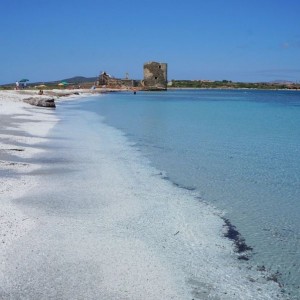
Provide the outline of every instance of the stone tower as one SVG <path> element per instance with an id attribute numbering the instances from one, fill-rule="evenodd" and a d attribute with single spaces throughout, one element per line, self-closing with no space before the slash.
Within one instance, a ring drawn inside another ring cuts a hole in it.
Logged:
<path id="1" fill-rule="evenodd" d="M 144 76 L 143 85 L 145 89 L 154 90 L 166 90 L 167 88 L 167 63 L 149 62 L 144 64 Z"/>

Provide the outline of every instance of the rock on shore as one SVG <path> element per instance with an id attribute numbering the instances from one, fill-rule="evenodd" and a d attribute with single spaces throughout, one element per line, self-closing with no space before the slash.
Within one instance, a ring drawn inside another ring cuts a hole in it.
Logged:
<path id="1" fill-rule="evenodd" d="M 26 103 L 36 106 L 45 107 L 49 107 L 54 108 L 56 107 L 55 103 L 54 98 L 36 97 L 32 97 L 22 100 Z"/>

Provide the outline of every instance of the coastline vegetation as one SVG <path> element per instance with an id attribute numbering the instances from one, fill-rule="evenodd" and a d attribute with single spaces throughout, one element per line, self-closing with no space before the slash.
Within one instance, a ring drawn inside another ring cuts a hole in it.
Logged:
<path id="1" fill-rule="evenodd" d="M 259 82 L 255 83 L 247 82 L 235 82 L 227 80 L 218 81 L 200 80 L 171 80 L 168 85 L 169 88 L 196 88 L 211 89 L 209 88 L 216 89 L 259 89 L 270 90 L 285 89 L 300 90 L 300 83 L 282 82 Z"/>
<path id="2" fill-rule="evenodd" d="M 300 90 L 300 83 L 290 82 L 286 81 L 272 82 L 235 82 L 228 80 L 215 81 L 209 80 L 172 80 L 168 82 L 168 88 L 175 88 L 208 89 L 248 89 L 271 90 Z M 77 76 L 72 78 L 64 79 L 59 81 L 45 82 L 36 82 L 27 84 L 27 89 L 33 89 L 42 84 L 47 86 L 42 87 L 45 90 L 50 89 L 63 89 L 67 87 L 65 86 L 59 86 L 58 84 L 63 81 L 67 83 L 68 88 L 91 88 L 95 83 L 98 77 L 92 77 L 88 78 L 81 76 Z M 0 85 L 0 90 L 11 90 L 15 88 L 15 83 L 10 83 L 8 84 Z"/>

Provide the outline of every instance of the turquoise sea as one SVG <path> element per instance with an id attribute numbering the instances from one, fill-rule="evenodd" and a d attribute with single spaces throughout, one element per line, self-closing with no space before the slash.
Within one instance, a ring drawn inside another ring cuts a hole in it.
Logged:
<path id="1" fill-rule="evenodd" d="M 194 190 L 201 201 L 205 202 L 221 210 L 223 217 L 229 220 L 245 240 L 246 244 L 253 249 L 249 257 L 251 263 L 261 269 L 270 270 L 287 293 L 291 293 L 291 299 L 299 299 L 300 295 L 300 128 L 300 93 L 295 91 L 206 90 L 177 90 L 173 91 L 147 93 L 141 92 L 134 95 L 130 93 L 112 94 L 85 102 L 80 109 L 84 109 L 95 112 L 103 117 L 104 122 L 122 131 L 133 144 L 151 163 L 154 167 L 163 172 L 164 178 L 183 188 Z"/>

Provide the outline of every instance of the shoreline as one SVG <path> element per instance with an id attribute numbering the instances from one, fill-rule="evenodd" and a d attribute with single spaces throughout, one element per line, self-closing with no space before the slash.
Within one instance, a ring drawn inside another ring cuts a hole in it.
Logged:
<path id="1" fill-rule="evenodd" d="M 18 162 L 18 157 L 26 158 L 24 156 L 27 152 L 30 159 L 34 154 L 34 149 L 38 151 L 40 150 L 43 151 L 42 149 L 38 149 L 38 143 L 47 140 L 45 137 L 47 134 L 53 127 L 57 123 L 58 119 L 56 118 L 54 113 L 48 113 L 51 112 L 55 112 L 51 109 L 37 108 L 21 102 L 15 105 L 14 107 L 15 111 L 11 106 L 11 110 L 9 109 L 6 110 L 6 115 L 12 115 L 11 120 L 8 120 L 7 124 L 4 130 L 2 128 L 0 131 L 0 137 L 1 147 L 0 149 L 4 149 L 3 145 L 4 145 L 6 149 L 9 148 L 15 154 L 19 154 L 15 156 L 15 160 L 8 160 L 7 159 L 8 163 L 13 162 L 13 163 Z M 111 134 L 109 133 L 117 134 L 120 141 L 118 144 L 122 147 L 117 149 L 121 149 L 125 150 L 120 153 L 127 153 L 131 155 L 131 150 L 127 146 L 123 146 L 128 144 L 128 141 L 124 138 L 120 132 L 114 129 L 110 128 L 105 128 L 108 126 L 104 125 L 103 128 L 106 132 L 102 138 L 106 139 L 107 143 L 100 147 L 101 151 L 101 156 L 106 157 L 101 164 L 107 165 L 107 170 L 110 170 L 111 166 L 115 167 L 116 172 L 111 179 L 114 179 L 107 182 L 106 187 L 101 188 L 107 191 L 107 195 L 108 199 L 111 198 L 114 188 L 113 190 L 114 185 L 109 185 L 116 179 L 120 180 L 118 186 L 123 185 L 123 178 L 128 178 L 128 182 L 125 182 L 126 191 L 130 194 L 132 181 L 133 179 L 140 180 L 140 174 L 145 174 L 142 178 L 148 178 L 145 182 L 145 186 L 149 186 L 148 185 L 150 180 L 154 182 L 151 186 L 161 186 L 165 189 L 166 197 L 164 200 L 168 197 L 170 208 L 176 209 L 176 211 L 181 212 L 182 208 L 186 208 L 188 212 L 193 210 L 188 208 L 192 205 L 191 203 L 182 201 L 181 198 L 177 199 L 178 205 L 173 203 L 173 199 L 178 194 L 174 194 L 174 197 L 171 197 L 169 193 L 177 192 L 175 190 L 171 189 L 170 185 L 159 180 L 160 179 L 152 176 L 156 173 L 155 169 L 149 178 L 149 171 L 143 169 L 139 163 L 139 159 L 134 158 L 130 159 L 129 163 L 127 162 L 120 164 L 119 161 L 112 160 L 110 164 L 108 159 L 112 159 L 110 154 L 113 153 L 112 148 L 115 143 L 111 139 Z M 22 215 L 18 215 L 20 226 L 14 231 L 19 231 L 17 233 L 20 237 L 24 234 L 33 229 L 37 222 L 40 222 L 37 220 L 28 219 L 27 216 L 20 214 Z M 203 228 L 201 228 L 201 233 L 198 235 L 204 239 L 195 239 L 194 243 L 201 249 L 205 251 L 209 249 L 208 246 L 210 246 L 210 248 L 213 243 L 213 239 L 211 242 L 209 237 L 210 235 L 210 230 L 207 231 Z M 185 226 L 191 225 L 193 224 L 187 223 L 188 224 L 182 223 L 182 225 L 180 222 L 182 222 L 181 217 L 174 223 L 174 228 L 170 226 L 170 231 L 176 238 L 176 239 L 183 235 L 183 238 L 186 238 L 187 241 L 189 241 L 190 237 L 189 235 L 185 236 L 186 230 Z M 33 180 L 32 182 L 28 180 L 31 176 L 24 175 L 28 179 L 25 178 L 24 186 L 27 186 L 27 188 L 23 189 L 22 193 L 18 195 L 16 191 L 13 192 L 13 195 L 9 196 L 6 192 L 7 197 L 6 201 L 11 201 L 17 198 L 21 197 L 31 189 L 34 189 L 36 186 L 36 182 Z M 111 213 L 123 205 L 123 202 L 116 202 L 116 206 L 112 206 L 112 211 L 108 210 L 107 213 L 111 215 L 112 220 L 117 220 L 117 216 Z M 219 265 L 213 260 L 218 257 L 211 256 L 207 253 L 211 260 L 206 261 L 206 258 L 203 262 L 209 266 L 213 264 L 218 272 Z M 131 251 L 138 245 L 132 244 L 126 244 L 126 240 L 119 239 L 124 244 L 125 250 L 127 246 L 128 248 L 126 253 L 130 255 Z M 218 254 L 224 256 L 224 250 L 222 250 L 223 247 L 227 247 L 228 243 L 225 241 L 222 240 L 218 241 L 220 250 Z M 138 206 L 141 206 L 140 197 L 135 197 L 133 203 L 132 209 L 137 209 Z M 147 225 L 146 227 L 141 229 L 145 230 L 151 236 L 152 234 L 152 238 L 156 238 L 156 233 L 151 231 L 152 226 L 149 226 L 149 230 Z M 45 122 L 45 116 L 48 123 L 47 127 L 45 123 L 42 129 L 41 128 L 33 130 L 33 124 L 43 124 L 42 122 Z M 10 139 L 7 133 L 2 133 L 6 130 L 8 131 L 13 130 L 17 132 L 20 131 L 20 134 L 11 135 Z M 108 258 L 108 259 L 112 260 L 111 253 L 107 247 L 107 254 L 106 252 L 102 254 L 103 256 Z M 143 254 L 145 255 L 145 259 L 149 259 L 147 251 L 148 247 L 144 249 L 142 244 L 140 248 L 144 250 Z M 28 174 L 35 169 L 33 168 L 42 168 L 38 165 L 30 165 L 31 169 L 29 167 Z M 113 279 L 115 280 L 119 280 L 119 285 L 122 286 L 126 283 L 126 281 L 122 281 L 123 277 Z M 122 171 L 124 175 L 128 175 L 128 169 L 133 169 L 129 173 L 134 175 L 128 176 L 120 176 L 118 171 Z M 116 258 L 120 258 L 115 244 L 111 244 L 112 247 L 115 247 L 116 252 L 113 254 Z M 216 220 L 212 222 L 212 227 L 219 227 L 219 222 L 220 221 Z M 146 192 L 142 190 L 134 191 L 142 196 Z M 179 231 L 177 233 L 177 224 L 181 224 L 183 228 L 179 228 L 181 233 L 178 235 Z M 170 221 L 164 225 L 169 226 L 173 221 L 172 215 L 170 215 Z M 162 207 L 160 208 L 162 202 L 157 201 L 156 205 L 160 211 Z M 124 238 L 128 238 L 128 234 L 130 235 L 131 230 L 126 233 L 126 229 Z M 188 194 L 191 192 L 187 191 L 187 192 L 184 191 L 179 193 L 182 195 Z M 192 245 L 187 245 L 187 249 L 195 250 L 197 249 L 193 249 Z M 129 223 L 134 228 L 139 223 Z M 19 165 L 11 165 L 17 168 L 22 172 Z M 0 99 L 0 114 L 3 106 Z M 192 284 L 193 285 L 197 286 L 199 284 L 194 280 Z M 2 202 L 2 197 L 6 193 L 0 194 L 1 204 Z M 25 227 L 23 222 L 28 222 L 29 226 Z M 133 242 L 135 241 L 136 237 L 135 235 L 131 237 Z M 166 243 L 166 247 L 171 247 L 173 242 L 170 244 Z M 143 265 L 143 263 L 141 260 L 140 265 L 136 265 L 137 268 Z M 107 282 L 109 287 L 114 282 Z M 157 220 L 157 230 L 159 227 L 159 220 Z M 108 235 L 109 239 L 109 231 L 102 234 Z M 160 195 L 154 193 L 155 197 L 154 196 L 153 201 L 157 195 L 157 197 Z M 35 145 L 35 148 L 30 148 L 30 145 Z M 24 151 L 17 151 L 12 149 L 20 149 Z M 12 209 L 18 208 L 12 204 Z M 6 141 L 4 144 L 2 142 L 2 138 Z M 152 259 L 156 259 L 157 257 L 153 255 Z M 120 195 L 120 199 L 125 196 L 120 194 Z M 153 249 L 157 249 L 155 245 L 153 245 Z M 161 288 L 165 288 L 163 284 L 161 284 Z M 108 222 L 107 224 L 113 225 L 113 223 Z M 116 152 L 113 156 L 114 159 L 114 155 L 119 156 Z M 127 199 L 132 202 L 132 198 Z M 191 227 L 191 233 L 193 232 L 193 228 Z M 181 252 L 181 247 L 177 249 Z M 160 264 L 160 260 L 155 263 Z M 227 266 L 230 270 L 232 266 Z M 203 212 L 199 211 L 200 216 Z M 67 100 L 71 98 L 63 98 Z M 8 139 L 11 143 L 7 143 Z M 139 229 L 136 233 L 140 233 Z M 105 270 L 109 273 L 109 269 Z M 134 278 L 134 274 L 130 275 Z M 16 185 L 16 182 L 11 183 Z M 17 185 L 17 190 L 20 187 Z M 200 206 L 197 208 L 199 209 L 202 207 Z M 115 286 L 113 285 L 110 287 L 112 288 Z M 161 221 L 165 222 L 162 218 Z M 114 227 L 110 228 L 115 230 Z M 104 152 L 102 151 L 104 146 Z M 148 200 L 144 204 L 148 203 Z M 184 206 L 180 205 L 184 203 Z M 127 209 L 129 207 L 123 207 Z M 132 213 L 130 210 L 128 213 Z M 124 214 L 124 218 L 127 216 Z M 152 215 L 149 216 L 149 220 Z M 203 218 L 207 218 L 204 215 Z M 108 221 L 112 221 L 109 219 L 108 217 Z M 135 231 L 131 232 L 135 234 Z M 123 267 L 121 264 L 119 267 Z M 136 249 L 139 250 L 138 246 Z M 17 171 L 14 169 L 15 173 Z M 103 172 L 106 174 L 108 172 Z M 139 174 L 134 174 L 138 172 Z M 105 228 L 107 226 L 105 223 Z M 195 254 L 196 258 L 198 256 Z M 128 257 L 128 258 L 130 262 L 130 258 Z M 149 288 L 152 286 L 150 284 Z M 115 240 L 118 242 L 118 239 Z M 3 276 L 2 273 L 0 276 Z M 226 287 L 223 288 L 226 290 Z M 180 223 L 176 224 L 176 222 Z M 149 262 L 149 264 L 153 262 Z M 184 215 L 181 216 L 184 217 Z M 195 218 L 196 221 L 196 215 Z M 18 236 L 15 237 L 18 238 Z M 204 245 L 207 244 L 207 246 Z M 1 97 L 1 92 L 0 95 Z M 89 96 L 91 95 L 86 95 Z M 17 115 L 16 113 L 17 110 Z M 104 181 L 104 176 L 103 179 Z M 150 194 L 150 189 L 149 192 Z M 230 255 L 230 250 L 229 253 Z M 196 291 L 196 286 L 195 288 Z M 147 185 L 146 184 L 147 181 Z"/>
<path id="2" fill-rule="evenodd" d="M 46 137 L 49 132 L 59 121 L 52 108 L 45 108 L 33 106 L 22 101 L 29 96 L 37 96 L 37 92 L 25 90 L 18 91 L 13 90 L 9 91 L 0 91 L 0 175 L 0 245 L 0 256 L 2 256 L 11 243 L 31 230 L 35 225 L 36 221 L 31 219 L 22 212 L 13 202 L 13 200 L 19 199 L 36 186 L 37 181 L 30 173 L 43 167 L 38 164 L 30 162 L 30 159 L 45 150 L 39 148 L 39 144 L 48 141 Z M 79 96 L 74 94 L 73 91 L 66 91 L 62 100 L 69 100 Z M 60 96 L 59 91 L 51 91 L 51 96 L 55 96 L 58 100 Z M 79 97 L 90 96 L 90 93 L 84 93 Z M 50 93 L 45 93 L 44 97 L 50 96 Z"/>
<path id="3" fill-rule="evenodd" d="M 39 164 L 29 162 L 35 155 L 41 153 L 44 149 L 39 148 L 39 144 L 47 141 L 47 135 L 53 128 L 59 120 L 55 114 L 55 108 L 38 107 L 24 102 L 24 99 L 31 97 L 41 97 L 46 98 L 50 96 L 60 101 L 67 101 L 102 94 L 102 90 L 91 90 L 79 89 L 77 90 L 54 90 L 45 91 L 44 95 L 38 95 L 38 91 L 26 90 L 0 90 L 0 193 L 0 257 L 2 257 L 8 247 L 13 242 L 27 233 L 35 227 L 37 221 L 30 218 L 23 213 L 13 202 L 13 201 L 22 197 L 37 186 L 37 180 L 29 173 L 43 168 Z"/>

